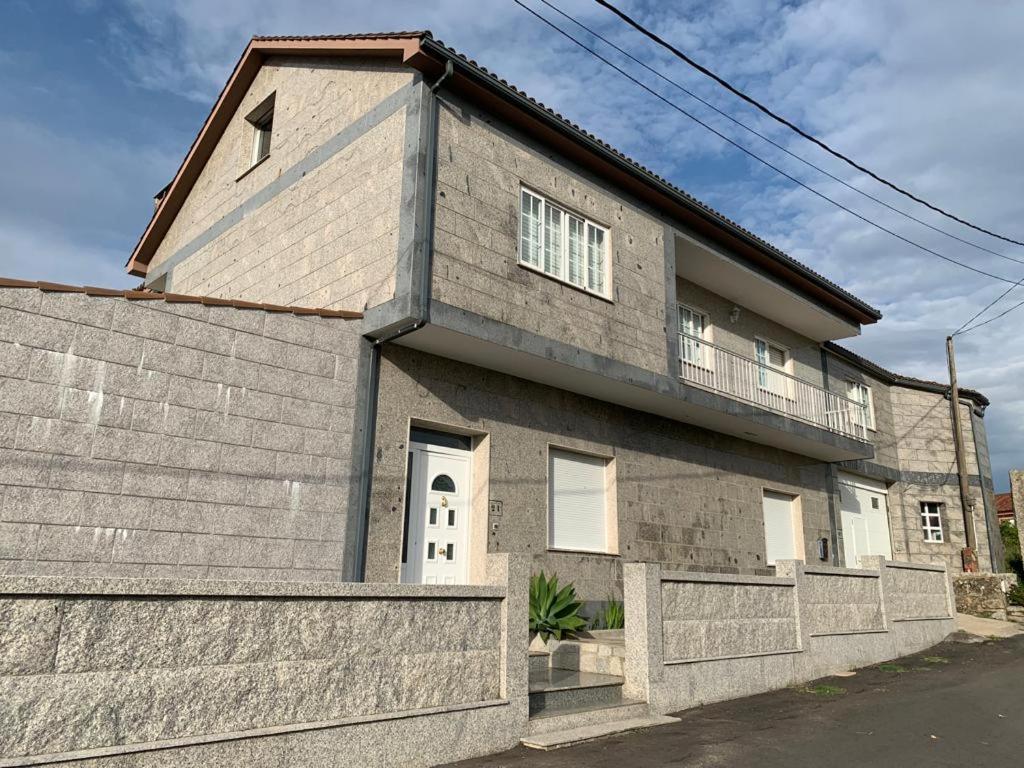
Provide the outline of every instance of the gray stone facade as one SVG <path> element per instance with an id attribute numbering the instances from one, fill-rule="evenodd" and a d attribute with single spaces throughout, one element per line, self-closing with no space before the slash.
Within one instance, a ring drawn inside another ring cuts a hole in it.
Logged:
<path id="1" fill-rule="evenodd" d="M 0 491 L 0 572 L 38 575 L 327 580 L 341 579 L 352 469 L 357 363 L 361 341 L 359 321 L 267 312 L 263 310 L 41 291 L 33 288 L 0 288 Z"/>
<path id="2" fill-rule="evenodd" d="M 481 468 L 486 477 L 480 495 L 501 502 L 502 514 L 487 517 L 487 551 L 530 554 L 536 569 L 544 568 L 574 582 L 585 600 L 603 600 L 620 593 L 621 563 L 636 560 L 664 563 L 666 567 L 733 573 L 770 573 L 765 563 L 761 492 L 766 488 L 801 496 L 805 556 L 816 562 L 815 540 L 829 535 L 826 465 L 771 448 L 408 349 L 392 347 L 382 367 L 367 578 L 380 581 L 397 581 L 401 552 L 409 420 L 477 435 L 478 442 L 486 438 L 488 458 Z M 618 524 L 618 555 L 549 551 L 547 528 L 547 451 L 550 444 L 612 457 L 615 465 Z"/>

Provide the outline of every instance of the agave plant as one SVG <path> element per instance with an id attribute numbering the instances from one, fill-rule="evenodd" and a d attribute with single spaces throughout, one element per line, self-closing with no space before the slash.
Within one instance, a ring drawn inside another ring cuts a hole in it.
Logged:
<path id="1" fill-rule="evenodd" d="M 609 597 L 603 608 L 596 613 L 593 618 L 591 624 L 591 629 L 595 629 L 599 630 L 603 629 L 612 630 L 623 629 L 625 621 L 623 602 Z"/>
<path id="2" fill-rule="evenodd" d="M 560 641 L 566 633 L 571 633 L 585 626 L 585 620 L 578 615 L 582 604 L 578 601 L 574 586 L 570 583 L 560 590 L 556 574 L 548 579 L 542 571 L 530 578 L 529 625 L 531 631 L 538 633 L 545 643 L 552 635 Z"/>

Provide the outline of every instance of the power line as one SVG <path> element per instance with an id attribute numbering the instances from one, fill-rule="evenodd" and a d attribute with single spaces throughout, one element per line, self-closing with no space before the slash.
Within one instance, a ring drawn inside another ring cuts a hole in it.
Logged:
<path id="1" fill-rule="evenodd" d="M 1024 301 L 1022 301 L 1017 304 L 1009 308 L 998 315 L 959 332 L 960 336 L 995 321 L 1005 316 L 1011 312 L 1023 306 L 1024 306 Z"/>
<path id="2" fill-rule="evenodd" d="M 594 1 L 609 10 L 635 29 L 685 62 L 722 86 L 763 113 L 815 144 L 837 158 L 895 191 L 932 210 L 963 225 L 998 239 L 1017 245 L 1024 246 L 1024 242 L 996 233 L 949 212 L 899 186 L 848 157 L 746 94 L 718 75 L 697 62 L 605 0 Z"/>
<path id="3" fill-rule="evenodd" d="M 1021 280 L 1008 288 L 996 298 L 959 327 L 959 328 L 950 335 L 955 336 L 967 331 L 963 330 L 993 306 L 1000 301 L 1007 295 L 1017 287 L 1024 283 L 1024 277 Z"/>
<path id="4" fill-rule="evenodd" d="M 999 281 L 1016 284 L 1014 280 L 994 274 L 962 262 L 918 243 L 872 220 L 806 184 L 727 136 L 660 94 L 610 61 L 606 58 L 519 0 L 512 0 L 526 11 L 630 81 L 669 106 L 697 123 L 731 145 L 790 181 L 863 222 L 903 242 L 924 252 L 973 272 Z"/>
<path id="5" fill-rule="evenodd" d="M 783 146 L 768 136 L 751 127 L 714 105 L 631 54 L 547 0 L 540 0 L 543 4 L 619 53 L 741 128 L 763 140 L 784 153 L 862 196 L 906 218 L 968 246 L 1015 263 L 1024 264 L 1024 260 L 1012 257 L 973 242 L 918 218 L 855 186 Z"/>

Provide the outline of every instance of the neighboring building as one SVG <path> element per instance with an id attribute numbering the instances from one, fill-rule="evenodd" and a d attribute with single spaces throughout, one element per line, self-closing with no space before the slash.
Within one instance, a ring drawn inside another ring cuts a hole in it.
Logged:
<path id="1" fill-rule="evenodd" d="M 1006 493 L 995 494 L 995 500 L 997 517 L 1000 523 L 1005 522 L 1016 524 L 1015 512 L 1012 493 L 1008 492 Z"/>
<path id="2" fill-rule="evenodd" d="M 346 425 L 324 456 L 329 480 L 318 502 L 332 533 L 228 529 L 190 561 L 164 562 L 159 573 L 201 577 L 231 575 L 230 564 L 203 561 L 221 542 L 237 554 L 238 578 L 312 577 L 443 583 L 481 581 L 485 552 L 522 551 L 596 600 L 618 591 L 623 561 L 658 561 L 671 569 L 770 574 L 775 561 L 792 558 L 851 565 L 867 554 L 960 567 L 964 533 L 946 387 L 888 372 L 835 344 L 881 318 L 878 311 L 423 33 L 317 38 L 254 38 L 174 179 L 158 198 L 155 212 L 127 267 L 152 290 L 279 305 L 356 310 L 360 337 L 334 357 L 333 382 L 345 381 L 352 395 L 316 401 Z M 984 423 L 985 396 L 965 388 L 960 392 L 980 567 L 1002 562 Z M 291 465 L 280 460 L 268 470 L 224 462 L 204 468 L 204 483 L 245 474 L 231 514 L 254 502 L 245 489 L 261 479 L 293 481 Z M 290 365 L 288 343 L 303 343 L 301 323 L 275 332 L 275 347 L 248 357 L 283 373 Z M 299 397 L 321 385 L 298 363 L 269 392 Z M 282 420 L 274 413 L 246 412 L 233 425 L 248 448 L 264 423 Z M 277 425 L 273 448 L 301 453 L 305 434 Z M 50 568 L 37 550 L 20 558 L 38 572 Z M 180 503 L 194 514 L 221 514 L 217 509 L 190 506 L 189 489 Z M 159 323 L 138 313 L 123 315 L 125 334 L 134 322 Z M 112 516 L 106 526 L 131 532 L 132 523 Z M 182 516 L 173 503 L 157 528 Z M 234 359 L 236 346 L 226 342 L 219 354 Z M 220 398 L 194 409 L 216 413 Z M 287 497 L 273 509 L 288 515 Z"/>

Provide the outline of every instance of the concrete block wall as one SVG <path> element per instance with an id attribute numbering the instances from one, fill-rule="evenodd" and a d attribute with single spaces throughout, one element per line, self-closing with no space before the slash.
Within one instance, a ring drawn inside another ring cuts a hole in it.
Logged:
<path id="1" fill-rule="evenodd" d="M 88 576 L 339 580 L 350 490 L 360 321 L 196 304 L 44 292 L 31 288 L 0 288 L 0 560 L 1 573 Z"/>
<path id="2" fill-rule="evenodd" d="M 403 89 L 410 92 L 414 74 L 400 64 L 379 60 L 272 57 L 264 63 L 152 260 L 149 280 L 171 265 L 167 289 L 182 293 L 217 296 L 288 305 L 362 309 L 394 298 L 402 188 L 406 111 Z M 245 117 L 271 94 L 275 94 L 274 123 L 270 156 L 250 171 L 252 128 Z"/>
<path id="3" fill-rule="evenodd" d="M 76 765 L 159 766 L 207 765 L 292 766 L 426 766 L 508 749 L 526 732 L 528 687 L 526 669 L 528 572 L 524 562 L 497 555 L 489 562 L 488 585 L 473 587 L 347 584 L 257 584 L 161 580 L 85 580 L 0 576 L 0 763 L 37 764 L 74 760 Z"/>
<path id="4" fill-rule="evenodd" d="M 439 120 L 435 247 L 433 262 L 433 298 L 528 331 L 661 374 L 666 374 L 666 321 L 674 329 L 675 318 L 665 319 L 665 228 L 658 216 L 602 182 L 559 159 L 548 149 L 522 137 L 492 116 L 454 98 L 444 97 Z M 520 189 L 523 184 L 548 197 L 553 202 L 610 228 L 609 255 L 612 266 L 612 301 L 605 300 L 518 265 Z"/>
<path id="5" fill-rule="evenodd" d="M 752 581 L 749 577 L 664 572 L 658 564 L 632 563 L 624 565 L 626 660 L 624 694 L 647 702 L 654 712 L 665 713 L 785 687 L 843 670 L 919 652 L 940 641 L 954 629 L 951 583 L 944 566 L 897 563 L 874 558 L 869 569 L 845 569 L 805 565 L 797 560 L 777 563 L 778 576 Z M 712 635 L 725 641 L 703 646 L 692 639 Z M 685 603 L 677 599 L 685 593 Z"/>
<path id="6" fill-rule="evenodd" d="M 806 559 L 816 560 L 815 539 L 829 535 L 826 465 L 782 451 L 394 345 L 386 350 L 382 364 L 377 429 L 377 448 L 370 519 L 368 567 L 372 580 L 397 581 L 400 562 L 410 420 L 488 437 L 489 460 L 473 474 L 484 498 L 502 502 L 502 512 L 487 518 L 487 550 L 529 554 L 536 570 L 555 571 L 563 581 L 573 581 L 584 600 L 605 600 L 620 593 L 621 563 L 637 560 L 663 563 L 666 568 L 735 573 L 771 574 L 765 563 L 762 498 L 764 488 L 800 496 Z M 549 444 L 612 457 L 616 480 L 618 555 L 548 550 L 547 515 L 547 455 Z"/>

